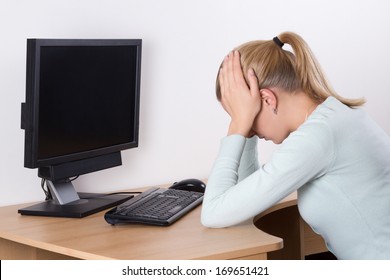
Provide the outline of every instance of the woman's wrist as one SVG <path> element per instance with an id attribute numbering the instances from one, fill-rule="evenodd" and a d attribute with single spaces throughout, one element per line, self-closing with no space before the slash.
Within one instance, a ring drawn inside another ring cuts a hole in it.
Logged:
<path id="1" fill-rule="evenodd" d="M 249 135 L 251 131 L 251 128 L 249 127 L 244 126 L 236 123 L 232 121 L 229 126 L 228 133 L 228 135 L 232 135 L 236 134 L 244 136 L 245 138 L 249 138 Z"/>

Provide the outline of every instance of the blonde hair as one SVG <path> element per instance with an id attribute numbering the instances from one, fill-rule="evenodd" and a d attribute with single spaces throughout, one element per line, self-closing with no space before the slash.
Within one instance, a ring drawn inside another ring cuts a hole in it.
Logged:
<path id="1" fill-rule="evenodd" d="M 322 102 L 330 96 L 336 97 L 339 101 L 350 107 L 362 106 L 365 102 L 364 98 L 354 99 L 349 99 L 339 96 L 333 89 L 328 82 L 318 62 L 305 41 L 297 34 L 290 32 L 284 32 L 277 36 L 281 44 L 289 44 L 293 52 L 283 49 L 278 43 L 271 40 L 264 41 L 262 40 L 248 42 L 236 48 L 240 52 L 243 71 L 246 74 L 251 67 L 255 71 L 259 84 L 259 88 L 267 88 L 278 87 L 289 92 L 293 92 L 300 89 L 316 102 Z M 216 87 L 216 94 L 219 101 L 221 98 L 219 80 L 217 76 Z"/>

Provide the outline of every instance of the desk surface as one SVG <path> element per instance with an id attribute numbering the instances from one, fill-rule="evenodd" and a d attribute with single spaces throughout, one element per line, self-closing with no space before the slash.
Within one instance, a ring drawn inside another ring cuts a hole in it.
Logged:
<path id="1" fill-rule="evenodd" d="M 33 248 L 80 259 L 243 259 L 266 258 L 268 252 L 283 248 L 283 240 L 262 231 L 255 227 L 252 222 L 243 223 L 234 227 L 219 229 L 209 229 L 201 225 L 200 220 L 201 205 L 169 227 L 162 227 L 132 224 L 112 226 L 106 223 L 103 216 L 105 211 L 81 219 L 26 216 L 19 215 L 16 210 L 29 204 L 0 207 L 0 245 L 2 249 L 2 259 L 13 258 L 13 254 L 4 254 L 21 244 L 24 249 Z M 293 194 L 273 207 L 268 212 L 296 204 L 296 195 Z"/>

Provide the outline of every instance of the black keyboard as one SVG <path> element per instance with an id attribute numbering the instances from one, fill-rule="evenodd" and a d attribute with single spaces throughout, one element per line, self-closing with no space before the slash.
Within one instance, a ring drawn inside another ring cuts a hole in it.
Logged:
<path id="1" fill-rule="evenodd" d="M 170 225 L 201 203 L 203 199 L 203 193 L 197 192 L 173 189 L 152 188 L 148 190 L 105 213 L 105 219 L 109 224 L 130 223 L 136 223 L 166 226 Z"/>

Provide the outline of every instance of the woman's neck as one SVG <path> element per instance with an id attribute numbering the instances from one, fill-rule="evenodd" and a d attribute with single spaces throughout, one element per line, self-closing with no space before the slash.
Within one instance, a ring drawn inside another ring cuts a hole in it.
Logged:
<path id="1" fill-rule="evenodd" d="M 283 116 L 291 131 L 295 131 L 298 127 L 304 123 L 311 114 L 317 107 L 319 103 L 314 101 L 303 92 L 299 91 L 300 92 L 289 93 L 283 94 L 282 100 L 279 100 L 279 105 L 283 106 L 283 110 L 278 111 L 283 112 Z"/>

